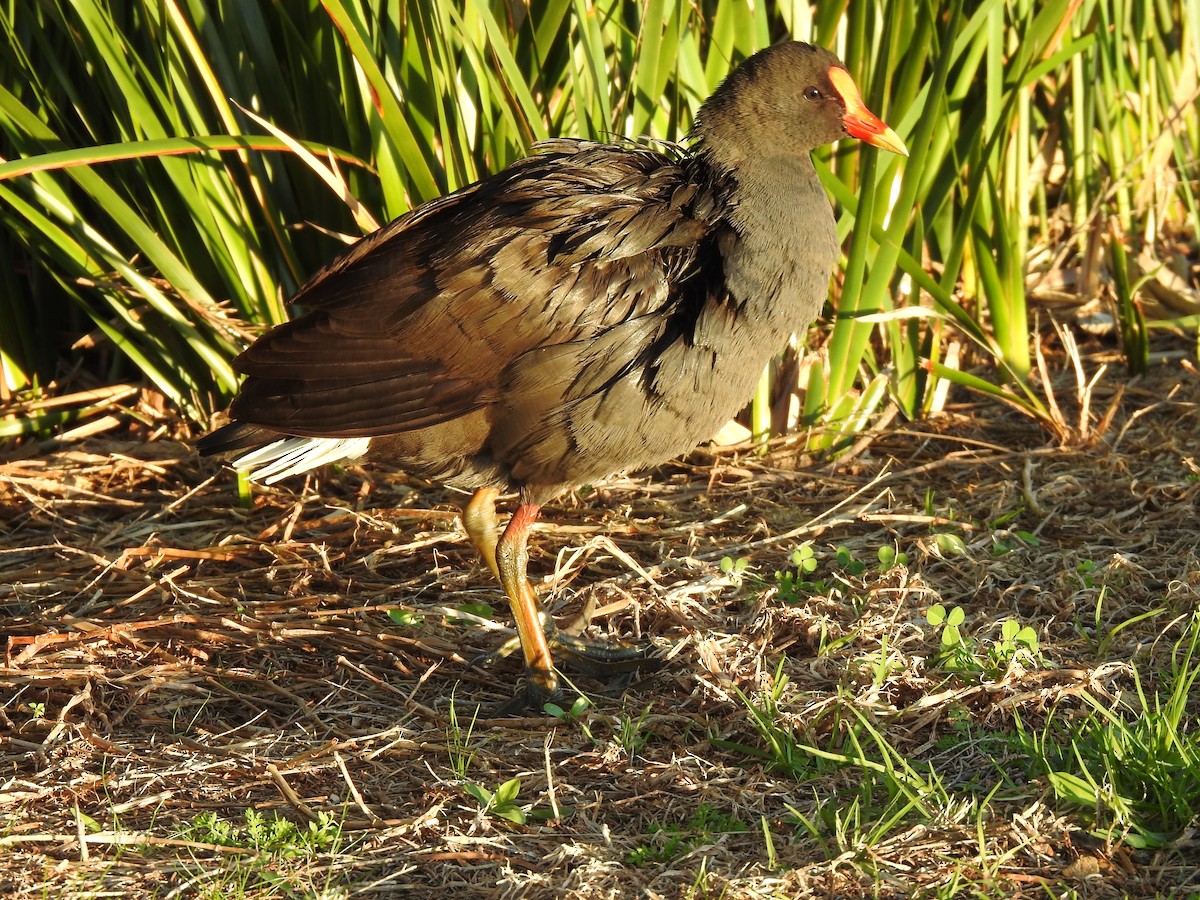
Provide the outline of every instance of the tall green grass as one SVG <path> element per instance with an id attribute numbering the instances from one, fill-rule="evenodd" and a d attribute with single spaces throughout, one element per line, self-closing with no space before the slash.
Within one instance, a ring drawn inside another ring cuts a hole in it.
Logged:
<path id="1" fill-rule="evenodd" d="M 1031 377 L 1028 290 L 1031 248 L 1053 247 L 1072 266 L 1098 230 L 1132 252 L 1155 251 L 1165 230 L 1200 241 L 1195 192 L 1198 122 L 1195 91 L 1200 3 L 958 0 L 943 4 L 752 4 L 739 0 L 533 0 L 529 2 L 332 0 L 309 4 L 206 0 L 12 0 L 0 15 L 0 245 L 15 262 L 0 279 L 0 395 L 36 392 L 62 371 L 72 340 L 90 331 L 103 351 L 85 359 L 96 383 L 142 375 L 197 423 L 227 401 L 236 384 L 228 361 L 257 327 L 283 320 L 285 298 L 368 222 L 384 220 L 508 164 L 547 135 L 684 137 L 699 104 L 738 60 L 788 35 L 832 46 L 844 57 L 869 103 L 907 139 L 913 155 L 905 161 L 847 141 L 819 156 L 821 176 L 837 203 L 845 253 L 832 326 L 809 341 L 824 348 L 800 384 L 803 422 L 817 427 L 814 446 L 836 447 L 873 418 L 887 399 L 915 418 L 935 406 L 939 379 L 988 391 L 1050 421 Z M 1145 365 L 1146 333 L 1127 276 L 1113 287 L 1130 366 Z M 359 216 L 289 148 L 287 136 L 303 142 L 364 209 Z M 776 381 L 760 391 L 758 423 L 773 399 L 798 387 Z M 993 362 L 991 383 L 973 369 Z M 34 416 L 6 432 L 39 426 Z"/>

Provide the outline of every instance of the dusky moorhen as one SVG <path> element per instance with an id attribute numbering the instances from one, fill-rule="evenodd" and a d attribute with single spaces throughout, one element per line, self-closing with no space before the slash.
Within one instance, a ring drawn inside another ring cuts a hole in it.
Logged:
<path id="1" fill-rule="evenodd" d="M 453 194 L 425 203 L 365 238 L 303 286 L 293 300 L 307 312 L 260 337 L 233 365 L 247 377 L 229 411 L 233 421 L 201 439 L 200 452 L 248 451 L 233 462 L 267 483 L 340 459 L 376 459 L 472 493 L 461 518 L 470 540 L 503 587 L 513 611 L 526 667 L 525 693 L 515 701 L 538 709 L 559 691 L 550 644 L 600 665 L 629 657 L 567 642 L 544 617 L 526 577 L 528 538 L 542 505 L 566 489 L 627 469 L 657 465 L 711 437 L 750 397 L 764 365 L 793 332 L 807 328 L 823 304 L 839 252 L 832 209 L 817 177 L 809 151 L 848 135 L 905 155 L 900 137 L 866 108 L 847 70 L 831 51 L 791 41 L 756 53 L 732 72 L 701 108 L 685 145 L 656 147 L 559 139 L 538 144 L 534 155 Z M 494 503 L 502 490 L 519 490 L 519 505 L 501 534 Z"/>

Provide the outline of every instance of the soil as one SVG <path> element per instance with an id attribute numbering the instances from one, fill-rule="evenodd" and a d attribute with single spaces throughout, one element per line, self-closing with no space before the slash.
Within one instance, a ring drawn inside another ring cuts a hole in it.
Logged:
<path id="1" fill-rule="evenodd" d="M 895 424 L 829 467 L 800 455 L 801 438 L 778 440 L 769 455 L 705 450 L 653 473 L 616 478 L 550 505 L 533 538 L 530 570 L 560 624 L 590 608 L 590 636 L 652 644 L 666 666 L 619 686 L 566 672 L 591 703 L 573 715 L 490 718 L 518 681 L 519 653 L 482 667 L 471 664 L 512 636 L 502 594 L 472 553 L 457 519 L 458 495 L 395 471 L 331 470 L 254 493 L 248 509 L 239 505 L 233 474 L 177 440 L 103 439 L 13 454 L 0 467 L 0 614 L 7 639 L 0 677 L 0 896 L 79 896 L 778 897 L 954 894 L 1111 897 L 1200 891 L 1199 846 L 1188 829 L 1159 850 L 1135 849 L 1110 811 L 1069 804 L 1030 760 L 1027 741 L 1094 709 L 1137 710 L 1137 692 L 1162 688 L 1200 597 L 1200 376 L 1177 358 L 1134 380 L 1107 374 L 1089 394 L 1058 384 L 1059 436 L 995 402 L 966 399 L 933 421 Z M 247 827 L 246 810 L 336 837 L 307 852 L 277 852 Z M 927 613 L 961 607 L 969 666 L 956 668 Z M 479 797 L 514 778 L 524 825 L 484 809 Z M 1002 630 L 1007 620 L 1033 630 L 1037 652 L 1016 652 Z"/>

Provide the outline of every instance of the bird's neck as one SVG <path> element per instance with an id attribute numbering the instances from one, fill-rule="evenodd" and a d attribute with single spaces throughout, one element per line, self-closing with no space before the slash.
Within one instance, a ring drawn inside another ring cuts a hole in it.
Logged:
<path id="1" fill-rule="evenodd" d="M 839 253 L 832 207 L 819 181 L 811 159 L 807 156 L 765 157 L 740 167 L 736 173 L 736 186 L 729 195 L 727 218 L 738 238 L 725 259 L 727 280 L 735 297 L 750 309 L 770 310 L 774 319 L 786 320 L 788 328 L 810 321 L 820 312 Z"/>

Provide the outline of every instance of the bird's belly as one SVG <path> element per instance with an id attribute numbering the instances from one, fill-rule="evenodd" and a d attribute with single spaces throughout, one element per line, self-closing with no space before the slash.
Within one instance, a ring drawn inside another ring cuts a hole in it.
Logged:
<path id="1" fill-rule="evenodd" d="M 562 485 L 589 483 L 623 470 L 658 465 L 713 437 L 751 396 L 765 363 L 783 343 L 783 337 L 771 344 L 734 332 L 713 343 L 721 347 L 672 345 L 649 366 L 635 368 L 609 382 L 604 389 L 570 401 L 550 412 L 507 457 L 515 482 L 522 484 Z"/>

